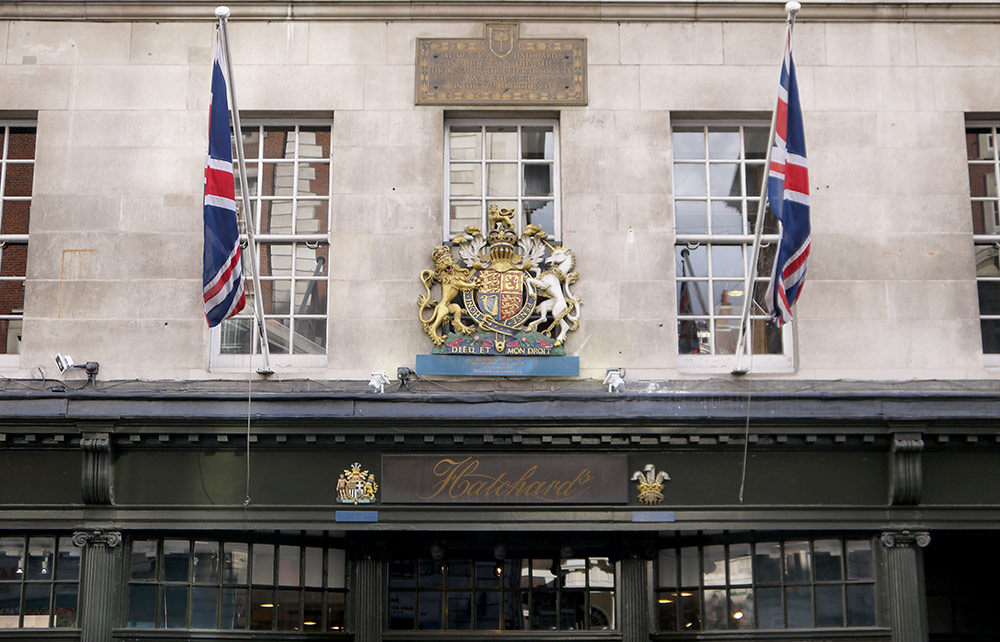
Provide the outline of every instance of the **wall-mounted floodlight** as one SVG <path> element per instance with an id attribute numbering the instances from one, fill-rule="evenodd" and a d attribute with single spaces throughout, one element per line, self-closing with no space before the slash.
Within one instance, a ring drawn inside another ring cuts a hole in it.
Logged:
<path id="1" fill-rule="evenodd" d="M 615 368 L 613 369 L 607 369 L 606 377 L 603 383 L 608 386 L 608 393 L 620 392 L 625 388 L 625 378 L 626 372 L 624 368 Z"/>
<path id="2" fill-rule="evenodd" d="M 89 378 L 94 378 L 99 371 L 99 363 L 95 361 L 91 361 L 81 364 L 75 363 L 70 355 L 65 355 L 58 353 L 54 358 L 55 362 L 61 374 L 65 374 L 69 370 L 73 368 L 79 368 L 84 369 Z"/>
<path id="3" fill-rule="evenodd" d="M 385 374 L 381 372 L 373 372 L 371 375 L 371 379 L 368 384 L 372 391 L 378 393 L 384 393 L 384 388 L 389 382 Z"/>

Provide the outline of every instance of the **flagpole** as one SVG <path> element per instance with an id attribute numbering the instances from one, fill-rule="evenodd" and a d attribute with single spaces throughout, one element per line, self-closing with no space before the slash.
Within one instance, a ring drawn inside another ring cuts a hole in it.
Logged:
<path id="1" fill-rule="evenodd" d="M 754 240 L 752 250 L 752 259 L 747 274 L 744 291 L 744 302 L 736 352 L 736 364 L 730 374 L 737 375 L 747 374 L 748 369 L 743 367 L 742 363 L 747 333 L 746 329 L 753 300 L 753 291 L 754 283 L 757 273 L 757 262 L 759 258 L 761 240 L 766 209 L 766 202 L 771 159 L 776 131 L 777 105 L 778 99 L 776 99 L 772 115 L 765 159 L 760 196 L 758 204 Z M 787 49 L 789 39 L 794 25 L 796 15 L 801 8 L 801 4 L 793 0 L 786 3 L 785 8 L 787 14 L 786 23 L 786 35 L 784 45 Z"/>
<path id="2" fill-rule="evenodd" d="M 263 367 L 257 370 L 258 374 L 265 375 L 273 374 L 269 361 L 269 344 L 263 310 L 262 292 L 259 277 L 258 260 L 253 218 L 251 213 L 240 117 L 236 96 L 235 83 L 229 45 L 228 28 L 228 19 L 231 13 L 228 6 L 220 6 L 215 9 L 215 14 L 219 21 L 220 34 L 225 55 L 228 83 L 235 135 L 243 208 L 243 217 L 248 237 L 254 289 L 254 301 L 255 315 L 260 332 L 261 350 L 263 361 Z M 251 361 L 252 359 L 252 340 L 251 342 Z"/>

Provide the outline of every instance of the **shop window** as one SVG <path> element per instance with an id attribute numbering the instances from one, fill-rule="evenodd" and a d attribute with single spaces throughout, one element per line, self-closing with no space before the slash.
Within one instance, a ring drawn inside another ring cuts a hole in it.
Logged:
<path id="1" fill-rule="evenodd" d="M 657 579 L 656 610 L 660 632 L 726 630 L 865 627 L 875 625 L 875 593 L 871 541 L 867 539 L 814 539 L 669 547 L 659 551 Z"/>
<path id="2" fill-rule="evenodd" d="M 345 555 L 342 549 L 293 544 L 151 538 L 133 540 L 130 550 L 130 558 L 127 626 L 131 628 L 190 629 L 323 632 L 344 630 L 346 597 Z"/>
<path id="3" fill-rule="evenodd" d="M 552 120 L 455 119 L 445 123 L 445 193 L 444 240 L 450 240 L 469 226 L 487 229 L 487 213 L 491 205 L 516 211 L 516 228 L 519 235 L 527 225 L 537 225 L 555 240 L 560 237 L 559 160 L 559 136 L 558 121 Z"/>
<path id="4" fill-rule="evenodd" d="M 982 347 L 988 365 L 1000 365 L 1000 202 L 998 198 L 998 181 L 1000 161 L 996 144 L 997 123 L 969 123 L 966 136 L 973 234 L 975 254 Z"/>
<path id="5" fill-rule="evenodd" d="M 735 354 L 745 296 L 747 273 L 750 265 L 768 135 L 768 122 L 708 123 L 687 124 L 677 123 L 672 130 L 676 295 L 679 369 L 700 371 L 729 370 L 735 365 Z M 763 245 L 759 255 L 745 350 L 753 358 L 743 360 L 755 370 L 776 372 L 791 370 L 791 324 L 779 328 L 768 321 L 765 296 L 779 238 L 777 221 L 769 209 L 765 213 Z"/>
<path id="6" fill-rule="evenodd" d="M 26 272 L 30 210 L 31 206 L 36 136 L 35 125 L 14 122 L 0 123 L 0 211 L 0 365 L 17 365 L 18 361 L 5 356 L 20 354 L 23 323 L 24 291 Z"/>
<path id="7" fill-rule="evenodd" d="M 497 631 L 613 630 L 617 628 L 615 616 L 615 566 L 607 557 L 558 559 L 455 560 L 411 559 L 392 561 L 389 567 L 389 630 L 447 631 L 466 630 Z"/>
<path id="8" fill-rule="evenodd" d="M 25 628 L 73 628 L 77 626 L 78 589 L 80 570 L 80 549 L 73 544 L 71 536 L 42 535 L 0 535 L 0 629 Z"/>
<path id="9" fill-rule="evenodd" d="M 327 343 L 331 159 L 331 125 L 327 123 L 295 123 L 269 122 L 242 127 L 246 159 L 248 191 L 256 234 L 262 303 L 271 354 L 275 363 L 310 366 L 325 366 Z M 248 253 L 244 260 L 244 282 L 247 293 L 247 305 L 240 314 L 223 322 L 213 334 L 213 366 L 241 367 L 246 365 L 246 355 L 261 353 L 260 332 L 253 321 L 254 301 L 252 271 Z M 236 188 L 237 208 L 242 212 L 241 187 L 237 167 Z M 243 234 L 244 251 L 248 252 Z"/>

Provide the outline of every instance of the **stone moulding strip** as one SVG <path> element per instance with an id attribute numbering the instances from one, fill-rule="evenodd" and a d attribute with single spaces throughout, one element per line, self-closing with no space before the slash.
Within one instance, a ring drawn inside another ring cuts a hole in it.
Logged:
<path id="1" fill-rule="evenodd" d="M 301 1 L 271 2 L 234 0 L 229 3 L 235 21 L 334 20 L 389 20 L 474 21 L 495 20 L 582 22 L 618 21 L 631 22 L 692 21 L 781 21 L 785 16 L 782 3 L 739 0 L 662 2 L 626 0 L 536 2 L 532 0 L 477 1 L 461 0 L 369 0 L 365 2 L 339 2 Z M 217 1 L 185 0 L 157 3 L 135 0 L 94 0 L 83 2 L 36 0 L 0 2 L 0 19 L 55 21 L 213 21 Z M 1000 22 L 1000 2 L 961 1 L 955 2 L 832 2 L 810 3 L 798 21 L 858 22 Z"/>

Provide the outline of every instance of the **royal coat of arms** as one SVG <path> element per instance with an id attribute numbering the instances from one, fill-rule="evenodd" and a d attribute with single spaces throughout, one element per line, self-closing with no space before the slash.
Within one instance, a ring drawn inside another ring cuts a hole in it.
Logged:
<path id="1" fill-rule="evenodd" d="M 484 235 L 476 226 L 469 226 L 453 239 L 462 264 L 457 263 L 447 245 L 436 246 L 432 253 L 434 269 L 424 270 L 420 276 L 426 292 L 419 298 L 419 318 L 425 331 L 435 345 L 434 354 L 510 355 L 527 356 L 560 356 L 565 354 L 564 343 L 568 333 L 578 328 L 581 298 L 570 289 L 577 278 L 574 252 L 562 246 L 552 246 L 539 226 L 527 224 L 519 238 L 513 223 L 514 211 L 494 205 L 488 211 L 488 229 Z M 431 298 L 434 282 L 440 284 L 440 299 Z"/>
<path id="2" fill-rule="evenodd" d="M 378 487 L 373 474 L 366 470 L 362 471 L 359 463 L 353 463 L 349 469 L 345 469 L 338 479 L 337 485 L 338 497 L 337 502 L 347 504 L 366 504 L 374 502 Z"/>

